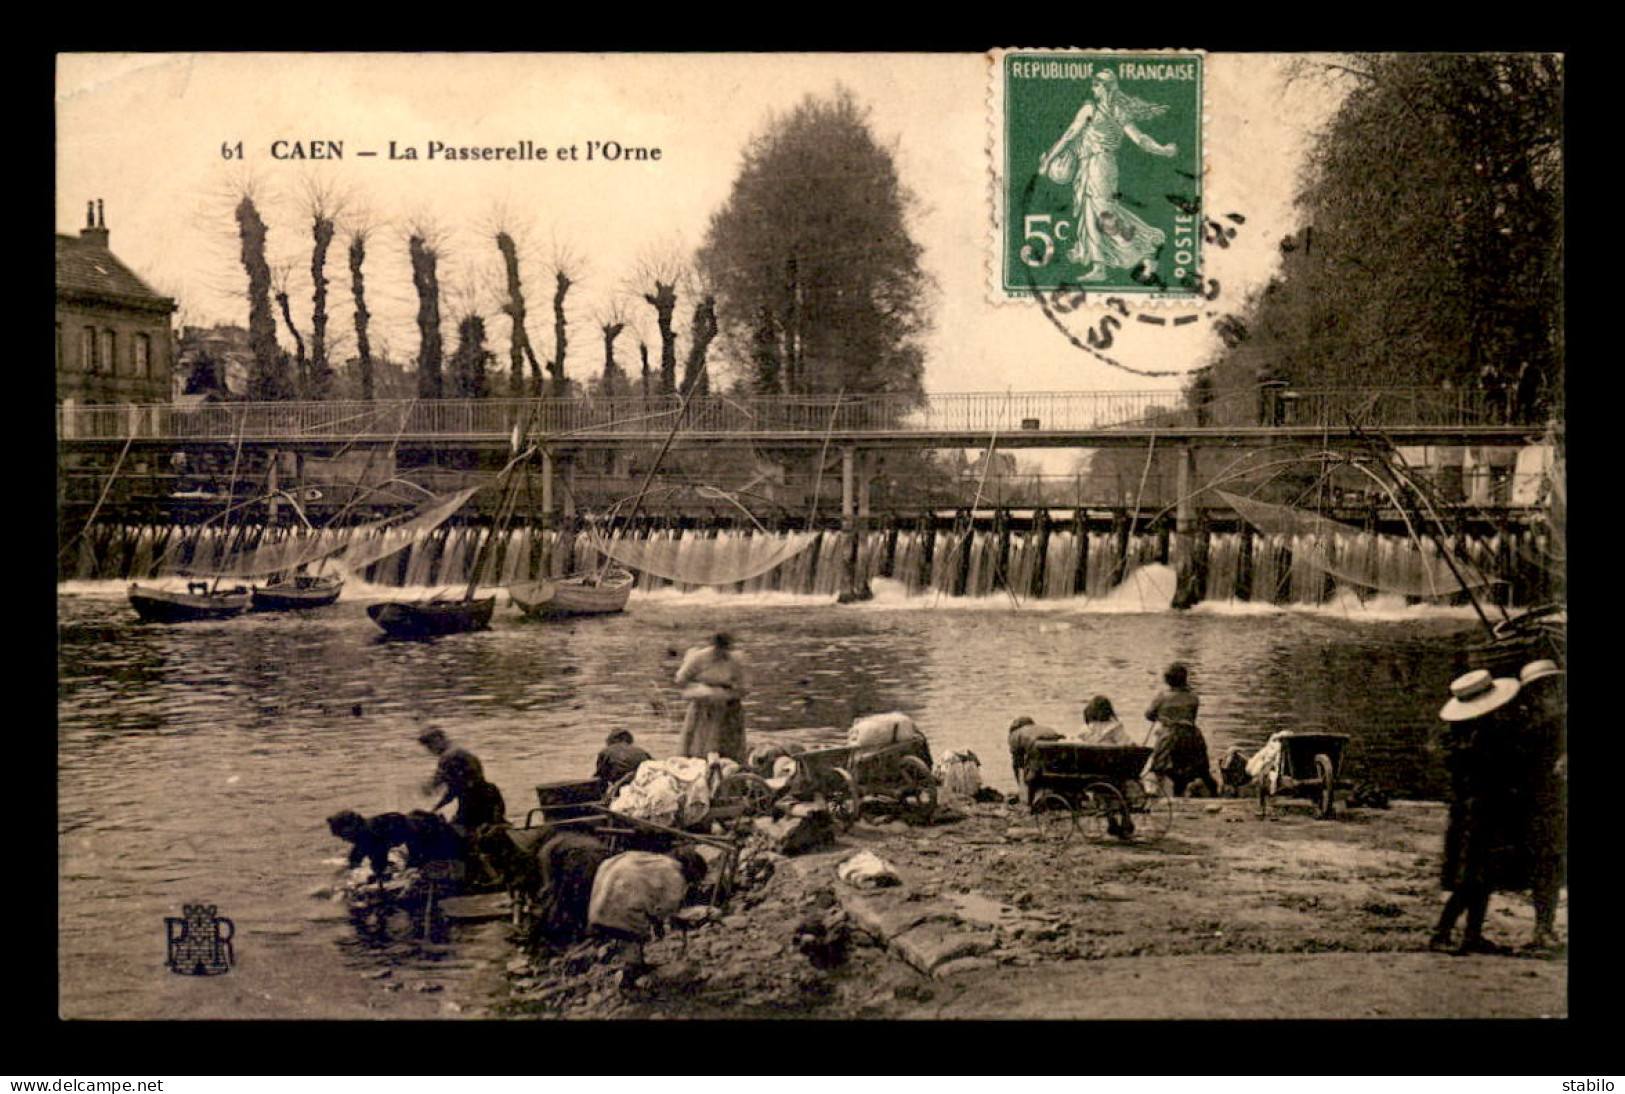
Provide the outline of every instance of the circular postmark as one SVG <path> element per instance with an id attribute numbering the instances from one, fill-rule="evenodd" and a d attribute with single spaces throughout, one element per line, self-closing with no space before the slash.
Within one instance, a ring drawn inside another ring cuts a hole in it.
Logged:
<path id="1" fill-rule="evenodd" d="M 1198 198 L 1189 194 L 1168 194 L 1163 197 L 1181 223 L 1191 224 L 1190 237 L 1176 235 L 1158 243 L 1128 273 L 1141 290 L 1139 295 L 1094 284 L 1087 269 L 1068 275 L 1051 275 L 1045 284 L 1036 274 L 1036 265 L 1048 265 L 1055 255 L 1043 252 L 1046 241 L 1034 240 L 1033 262 L 1024 262 L 1022 294 L 1033 298 L 1048 323 L 1075 348 L 1114 368 L 1148 378 L 1179 377 L 1195 372 L 1201 365 L 1172 369 L 1143 368 L 1126 363 L 1113 350 L 1130 342 L 1207 323 L 1227 346 L 1236 344 L 1245 334 L 1239 319 L 1216 308 L 1224 289 L 1218 278 L 1205 275 L 1201 254 L 1194 245 L 1184 248 L 1187 238 L 1211 249 L 1228 249 L 1246 222 L 1245 215 L 1231 211 L 1215 217 L 1205 215 Z M 1033 224 L 1034 196 L 1042 182 L 1055 180 L 1043 170 L 1034 172 L 1021 189 L 1017 223 Z M 1121 231 L 1121 226 L 1107 209 L 1102 232 Z M 1058 248 L 1059 242 L 1051 239 L 1047 245 Z"/>

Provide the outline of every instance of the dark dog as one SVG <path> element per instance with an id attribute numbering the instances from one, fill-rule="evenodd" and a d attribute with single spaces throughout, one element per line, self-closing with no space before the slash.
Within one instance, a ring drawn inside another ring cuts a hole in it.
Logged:
<path id="1" fill-rule="evenodd" d="M 348 809 L 328 818 L 328 825 L 333 835 L 353 845 L 348 864 L 353 868 L 368 860 L 375 875 L 383 878 L 389 871 L 389 853 L 395 847 L 404 845 L 407 850 L 407 866 L 413 867 L 436 861 L 461 860 L 467 851 L 466 843 L 444 819 L 436 814 L 418 810 L 410 814 L 386 813 L 368 818 Z"/>

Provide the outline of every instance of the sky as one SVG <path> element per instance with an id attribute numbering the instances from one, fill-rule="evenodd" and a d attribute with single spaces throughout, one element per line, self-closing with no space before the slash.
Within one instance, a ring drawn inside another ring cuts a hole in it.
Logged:
<path id="1" fill-rule="evenodd" d="M 1196 307 L 1201 321 L 1178 327 L 1128 323 L 1112 344 L 1110 364 L 1074 346 L 1031 301 L 997 301 L 992 281 L 995 126 L 990 101 L 992 63 L 982 54 L 328 54 L 63 54 L 57 62 L 57 232 L 78 233 L 88 200 L 102 199 L 113 252 L 152 285 L 179 302 L 181 324 L 246 323 L 246 286 L 231 209 L 244 191 L 253 193 L 270 228 L 271 262 L 287 280 L 297 323 L 309 337 L 310 245 L 304 197 L 314 188 L 344 200 L 340 242 L 330 256 L 330 328 L 339 361 L 354 349 L 342 234 L 361 221 L 371 226 L 367 279 L 375 348 L 407 361 L 416 353 L 415 305 L 405 244 L 410 227 L 428 225 L 441 246 L 447 352 L 454 345 L 453 314 L 470 307 L 487 317 L 489 343 L 505 363 L 506 323 L 495 315 L 502 273 L 493 233 L 504 227 L 519 241 L 533 344 L 545 360 L 553 345 L 550 305 L 553 266 L 562 259 L 571 275 L 569 375 L 587 380 L 603 363 L 597 324 L 616 311 L 630 324 L 617 358 L 635 363 L 637 336 L 657 345 L 652 310 L 640 297 L 636 270 L 690 258 L 727 196 L 747 141 L 805 97 L 847 88 L 869 111 L 873 133 L 894 152 L 902 183 L 918 198 L 909 225 L 932 281 L 924 383 L 931 392 L 1176 390 L 1183 374 L 1209 360 L 1217 345 L 1211 316 L 1235 310 L 1275 272 L 1281 238 L 1298 228 L 1291 201 L 1306 150 L 1343 92 L 1333 78 L 1287 79 L 1294 57 L 1266 54 L 1206 54 L 1205 188 L 1209 215 L 1240 214 L 1231 246 L 1207 249 L 1206 275 L 1220 281 L 1219 299 Z M 550 151 L 546 162 L 391 160 L 388 146 L 508 146 L 527 140 Z M 276 141 L 343 142 L 343 160 L 274 159 Z M 660 151 L 659 160 L 584 161 L 589 140 Z M 1108 312 L 1093 303 L 1065 318 L 1078 336 Z M 679 300 L 681 355 L 692 301 Z M 1154 314 L 1187 314 L 1188 304 Z"/>

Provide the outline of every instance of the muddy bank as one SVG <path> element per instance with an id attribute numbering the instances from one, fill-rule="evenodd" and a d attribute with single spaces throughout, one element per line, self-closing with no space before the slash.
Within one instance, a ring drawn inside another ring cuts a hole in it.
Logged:
<path id="1" fill-rule="evenodd" d="M 1250 800 L 1179 800 L 1171 831 L 1159 841 L 1057 840 L 1034 827 L 1023 806 L 967 805 L 960 820 L 918 829 L 900 822 L 860 823 L 827 849 L 778 861 L 769 879 L 736 895 L 727 907 L 648 947 L 657 970 L 627 988 L 602 945 L 587 943 L 533 963 L 510 946 L 496 1003 L 469 1016 L 595 1018 L 1486 1018 L 1567 1016 L 1567 960 L 1563 954 L 1455 957 L 1426 949 L 1440 899 L 1436 879 L 1446 812 L 1436 803 L 1397 802 L 1388 810 L 1341 809 L 1334 820 L 1319 820 L 1289 802 L 1266 821 Z M 1521 947 L 1533 927 L 1527 899 L 1497 895 L 1486 932 L 1494 942 Z M 836 877 L 837 864 L 864 849 L 894 866 L 901 884 L 861 892 Z M 492 940 L 506 925 L 486 924 L 483 936 Z"/>

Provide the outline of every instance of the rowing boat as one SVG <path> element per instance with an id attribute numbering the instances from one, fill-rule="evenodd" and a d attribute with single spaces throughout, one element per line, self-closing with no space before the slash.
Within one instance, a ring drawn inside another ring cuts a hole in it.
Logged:
<path id="1" fill-rule="evenodd" d="M 495 595 L 482 598 L 438 598 L 414 601 L 387 601 L 368 605 L 368 616 L 387 633 L 395 637 L 427 637 L 487 629 L 493 616 L 496 599 Z"/>
<path id="2" fill-rule="evenodd" d="M 509 586 L 509 597 L 527 618 L 540 618 L 617 613 L 625 609 L 635 578 L 630 571 L 618 567 L 560 578 L 518 583 Z"/>
<path id="3" fill-rule="evenodd" d="M 178 622 L 228 618 L 245 612 L 250 606 L 252 597 L 249 589 L 237 585 L 229 589 L 210 589 L 207 583 L 193 581 L 184 592 L 131 583 L 128 593 L 131 606 L 143 622 Z"/>
<path id="4" fill-rule="evenodd" d="M 343 587 L 343 579 L 336 575 L 312 575 L 298 574 L 260 586 L 252 586 L 252 606 L 254 611 L 273 611 L 307 609 L 327 606 L 336 602 Z"/>

